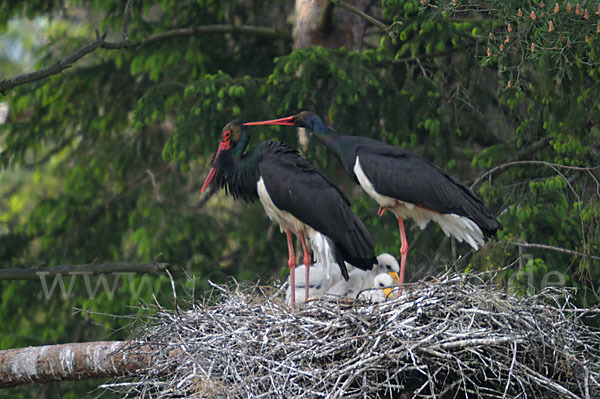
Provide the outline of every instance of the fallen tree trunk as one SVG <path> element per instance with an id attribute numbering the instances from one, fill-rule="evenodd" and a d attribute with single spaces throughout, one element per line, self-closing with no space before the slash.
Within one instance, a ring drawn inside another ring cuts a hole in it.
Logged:
<path id="1" fill-rule="evenodd" d="M 123 341 L 101 341 L 99 342 L 75 343 L 22 348 L 0 351 L 0 388 L 7 388 L 25 384 L 72 380 L 79 380 L 93 378 L 107 378 L 131 375 L 137 375 L 153 366 L 152 351 L 149 346 L 142 347 L 134 352 L 121 351 L 129 342 Z"/>

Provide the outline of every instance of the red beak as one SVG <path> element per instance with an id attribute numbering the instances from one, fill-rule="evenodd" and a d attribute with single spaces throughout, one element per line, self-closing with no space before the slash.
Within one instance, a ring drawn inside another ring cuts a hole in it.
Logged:
<path id="1" fill-rule="evenodd" d="M 245 126 L 266 125 L 278 125 L 293 126 L 295 125 L 293 121 L 294 116 L 290 116 L 288 117 L 277 119 L 264 121 L 254 122 L 249 122 L 242 124 Z"/>
<path id="2" fill-rule="evenodd" d="M 216 174 L 216 169 L 213 165 L 210 170 L 206 179 L 201 189 L 201 193 L 203 193 L 210 184 L 214 178 Z M 218 150 L 213 161 L 217 159 L 221 151 L 224 150 L 230 149 L 230 143 L 228 142 L 221 142 L 219 146 Z"/>

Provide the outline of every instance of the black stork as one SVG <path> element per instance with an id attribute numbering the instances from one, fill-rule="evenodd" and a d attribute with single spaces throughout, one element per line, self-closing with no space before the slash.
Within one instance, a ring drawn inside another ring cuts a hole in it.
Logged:
<path id="1" fill-rule="evenodd" d="M 303 127 L 310 131 L 333 153 L 347 173 L 357 183 L 380 204 L 378 215 L 383 215 L 388 208 L 397 217 L 401 239 L 401 253 L 400 284 L 404 283 L 404 274 L 408 249 L 403 219 L 411 217 L 423 230 L 430 220 L 438 223 L 447 236 L 453 235 L 459 242 L 465 241 L 477 250 L 484 244 L 485 239 L 493 236 L 502 226 L 479 199 L 473 193 L 445 171 L 431 162 L 404 149 L 365 137 L 339 134 L 327 127 L 317 115 L 311 112 L 304 111 L 292 116 L 273 120 L 249 123 L 248 125 L 278 125 Z"/>
<path id="2" fill-rule="evenodd" d="M 311 260 L 305 238 L 309 238 L 310 242 L 323 241 L 319 234 L 325 237 L 345 279 L 349 277 L 343 261 L 365 270 L 371 269 L 376 261 L 373 241 L 365 226 L 351 210 L 349 201 L 339 188 L 299 155 L 295 149 L 281 142 L 267 141 L 258 144 L 246 152 L 250 137 L 242 121 L 232 121 L 223 128 L 222 138 L 208 175 L 201 190 L 202 193 L 213 180 L 235 198 L 250 202 L 260 200 L 269 218 L 279 224 L 281 231 L 286 233 L 288 245 L 291 286 L 295 290 L 294 271 L 296 262 L 291 233 L 295 233 L 299 237 L 302 244 L 306 269 L 306 296 L 308 297 L 308 285 Z M 295 308 L 295 292 L 292 292 L 292 308 Z"/>

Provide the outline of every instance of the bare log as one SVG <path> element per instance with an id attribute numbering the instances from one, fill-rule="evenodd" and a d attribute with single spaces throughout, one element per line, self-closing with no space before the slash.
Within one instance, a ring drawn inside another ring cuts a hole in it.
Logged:
<path id="1" fill-rule="evenodd" d="M 124 262 L 117 262 L 115 263 L 83 264 L 81 265 L 61 265 L 53 267 L 17 269 L 4 269 L 0 270 L 0 281 L 5 280 L 34 280 L 42 277 L 53 277 L 57 275 L 95 275 L 115 273 L 148 273 L 152 274 L 164 271 L 170 265 L 167 263 L 158 263 L 152 262 L 148 263 Z"/>
<path id="2" fill-rule="evenodd" d="M 75 343 L 22 348 L 0 351 L 0 388 L 5 388 L 34 383 L 44 383 L 56 381 L 75 380 L 80 380 L 92 378 L 107 378 L 130 375 L 137 375 L 153 366 L 151 351 L 149 347 L 142 347 L 134 352 L 119 351 L 128 343 L 123 341 L 101 341 L 99 342 Z"/>

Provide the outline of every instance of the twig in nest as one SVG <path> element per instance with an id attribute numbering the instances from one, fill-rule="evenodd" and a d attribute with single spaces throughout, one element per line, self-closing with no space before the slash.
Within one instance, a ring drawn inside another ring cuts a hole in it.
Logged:
<path id="1" fill-rule="evenodd" d="M 212 285 L 219 292 L 220 302 L 209 304 L 196 303 L 178 315 L 160 308 L 155 323 L 140 330 L 138 339 L 127 350 L 134 351 L 146 342 L 162 343 L 163 349 L 154 352 L 155 369 L 130 385 L 114 387 L 132 397 L 144 398 L 251 397 L 287 398 L 322 397 L 333 398 L 396 397 L 402 394 L 412 398 L 457 397 L 482 398 L 524 397 L 535 398 L 600 398 L 600 334 L 583 325 L 575 315 L 581 312 L 570 301 L 569 290 L 548 289 L 533 297 L 523 298 L 509 295 L 487 283 L 486 276 L 452 276 L 443 277 L 436 283 L 406 285 L 404 297 L 385 302 L 345 301 L 323 298 L 301 306 L 292 313 L 280 298 L 267 295 L 262 287 L 243 288 Z M 158 372 L 168 370 L 166 377 Z M 556 308 L 548 303 L 561 304 Z"/>

